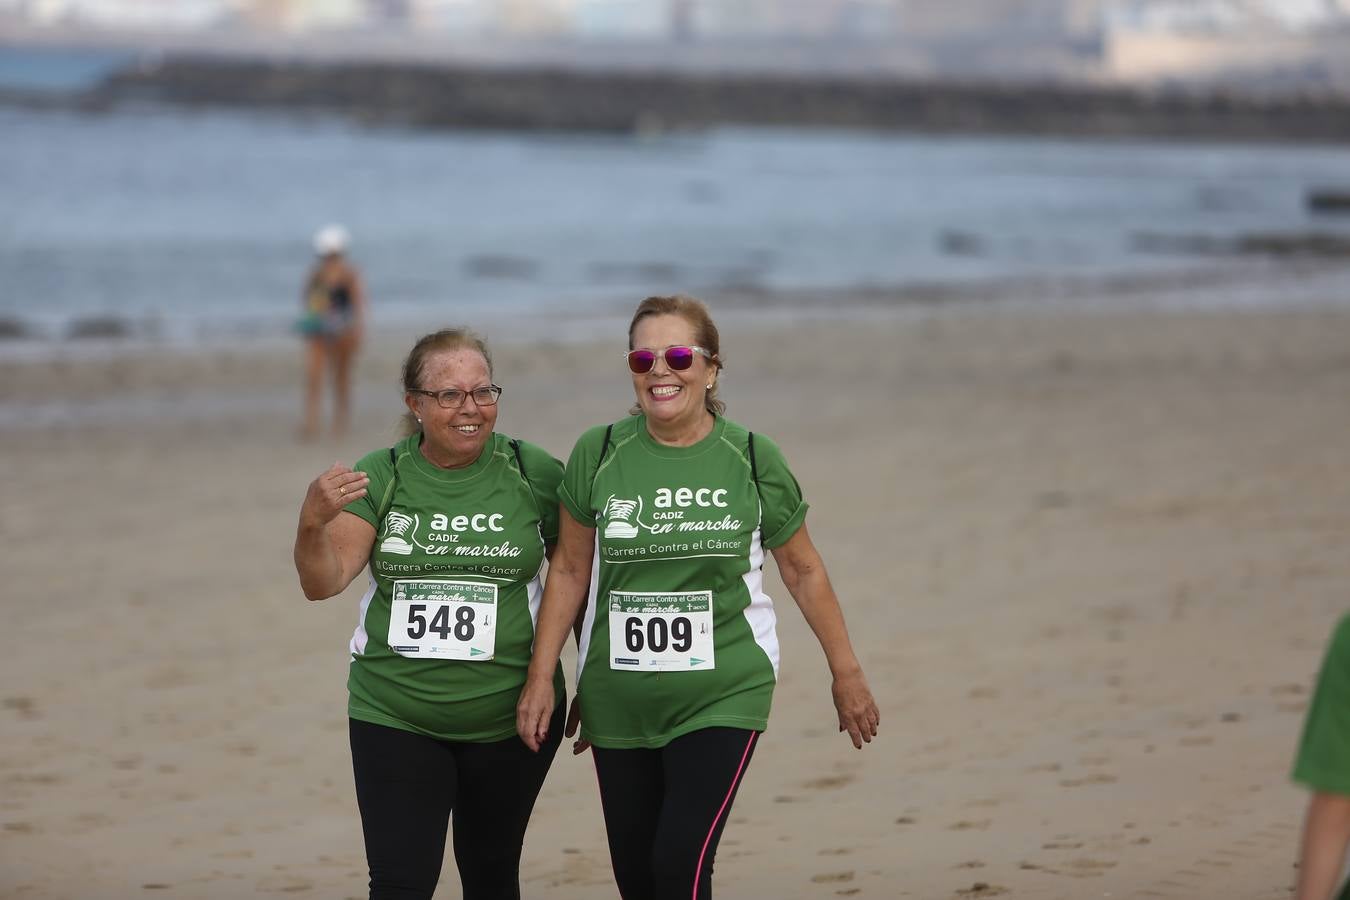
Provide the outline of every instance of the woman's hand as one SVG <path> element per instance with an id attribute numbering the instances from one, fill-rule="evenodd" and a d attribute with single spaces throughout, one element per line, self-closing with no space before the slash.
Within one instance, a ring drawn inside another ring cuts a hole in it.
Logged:
<path id="1" fill-rule="evenodd" d="M 856 749 L 861 749 L 864 743 L 869 743 L 878 734 L 879 720 L 879 711 L 861 669 L 846 675 L 835 676 L 832 686 L 832 696 L 837 711 L 840 732 L 847 731 Z"/>
<path id="2" fill-rule="evenodd" d="M 339 463 L 335 464 L 311 482 L 303 502 L 300 517 L 302 527 L 321 528 L 333 520 L 349 504 L 365 496 L 370 481 L 365 473 L 355 471 Z"/>
<path id="3" fill-rule="evenodd" d="M 574 696 L 567 717 L 564 736 L 570 738 L 577 734 L 581 719 L 579 696 Z M 591 743 L 583 738 L 578 738 L 573 744 L 573 755 L 580 755 L 591 747 Z"/>
<path id="4" fill-rule="evenodd" d="M 554 705 L 554 691 L 551 679 L 527 679 L 517 704 L 517 732 L 523 742 L 533 751 L 538 752 L 548 735 L 548 727 Z"/>
<path id="5" fill-rule="evenodd" d="M 347 588 L 358 572 L 368 564 L 375 537 L 375 527 L 357 515 L 338 516 L 348 504 L 367 495 L 368 476 L 337 463 L 310 483 L 302 503 L 293 555 L 302 590 L 310 601 L 334 596 Z"/>

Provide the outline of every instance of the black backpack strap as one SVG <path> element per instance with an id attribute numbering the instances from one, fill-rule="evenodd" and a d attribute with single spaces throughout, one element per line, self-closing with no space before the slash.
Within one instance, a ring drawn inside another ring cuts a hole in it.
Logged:
<path id="1" fill-rule="evenodd" d="M 391 466 L 391 477 L 381 498 L 377 513 L 375 526 L 378 530 L 382 521 L 392 504 L 394 491 L 397 480 L 397 460 L 395 447 L 391 447 L 389 451 Z"/>
<path id="2" fill-rule="evenodd" d="M 598 477 L 598 472 L 601 464 L 607 453 L 610 444 L 613 427 L 613 422 L 607 426 L 604 437 L 600 454 L 597 460 L 597 467 L 592 479 L 591 492 L 594 495 L 595 482 Z"/>
<path id="3" fill-rule="evenodd" d="M 611 423 L 606 429 L 600 454 L 597 463 L 597 472 L 600 464 L 606 456 L 609 445 L 610 446 L 613 424 Z"/>
<path id="4" fill-rule="evenodd" d="M 760 504 L 762 517 L 763 499 L 758 476 L 756 457 L 754 449 L 754 437 L 753 432 L 747 432 L 748 436 L 748 452 L 752 476 L 752 480 L 755 486 L 756 493 Z"/>
<path id="5" fill-rule="evenodd" d="M 520 442 L 516 439 L 511 439 L 509 443 L 514 453 L 518 468 L 524 480 L 529 484 L 530 480 L 526 471 L 520 449 Z"/>
<path id="6" fill-rule="evenodd" d="M 754 447 L 754 437 L 753 432 L 748 432 L 748 451 L 752 474 L 752 479 L 758 491 L 759 483 L 757 468 L 756 457 Z"/>
<path id="7" fill-rule="evenodd" d="M 508 442 L 513 451 L 518 467 L 519 471 L 531 494 L 531 498 L 537 508 L 538 500 L 533 489 L 532 483 L 529 477 L 524 464 L 520 448 L 520 442 L 516 439 L 512 439 Z"/>

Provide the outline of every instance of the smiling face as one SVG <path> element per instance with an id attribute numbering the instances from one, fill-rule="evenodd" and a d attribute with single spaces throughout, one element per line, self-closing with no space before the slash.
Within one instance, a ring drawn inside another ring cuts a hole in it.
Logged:
<path id="1" fill-rule="evenodd" d="M 479 457 L 493 430 L 497 416 L 497 405 L 479 407 L 471 396 L 465 398 L 463 405 L 457 409 L 442 409 L 434 397 L 412 393 L 405 395 L 405 401 L 413 414 L 421 420 L 424 437 L 422 452 L 433 464 L 447 468 L 455 468 L 471 464 Z M 456 349 L 430 353 L 423 363 L 417 387 L 429 391 L 456 389 L 468 392 L 491 385 L 491 374 L 487 361 L 481 353 L 472 349 Z"/>
<path id="2" fill-rule="evenodd" d="M 649 349 L 659 354 L 650 372 L 631 375 L 639 407 L 653 425 L 671 432 L 696 428 L 706 415 L 705 400 L 708 385 L 716 382 L 717 368 L 711 360 L 696 352 L 691 367 L 681 371 L 670 369 L 661 352 L 672 346 L 696 346 L 695 326 L 679 314 L 646 315 L 633 329 L 631 349 Z"/>

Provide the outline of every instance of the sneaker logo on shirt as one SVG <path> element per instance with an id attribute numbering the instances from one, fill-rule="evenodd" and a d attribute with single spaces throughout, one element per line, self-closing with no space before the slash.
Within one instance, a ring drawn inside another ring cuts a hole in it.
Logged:
<path id="1" fill-rule="evenodd" d="M 642 509 L 641 496 L 634 500 L 610 495 L 601 514 L 605 520 L 604 537 L 608 538 L 631 539 L 637 537 L 639 531 L 636 524 Z"/>
<path id="2" fill-rule="evenodd" d="M 410 529 L 414 534 L 419 523 L 415 515 L 411 517 L 401 512 L 392 511 L 386 516 L 385 523 L 386 536 L 380 547 L 381 552 L 407 556 L 411 554 L 413 547 L 405 538 Z"/>

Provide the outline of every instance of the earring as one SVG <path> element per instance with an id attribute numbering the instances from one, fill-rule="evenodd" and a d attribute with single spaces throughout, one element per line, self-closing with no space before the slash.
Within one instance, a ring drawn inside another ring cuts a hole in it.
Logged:
<path id="1" fill-rule="evenodd" d="M 713 388 L 713 384 L 709 383 L 706 387 L 707 390 L 711 390 Z"/>
<path id="2" fill-rule="evenodd" d="M 419 425 L 423 423 L 423 421 L 421 418 L 417 418 L 416 420 Z"/>

